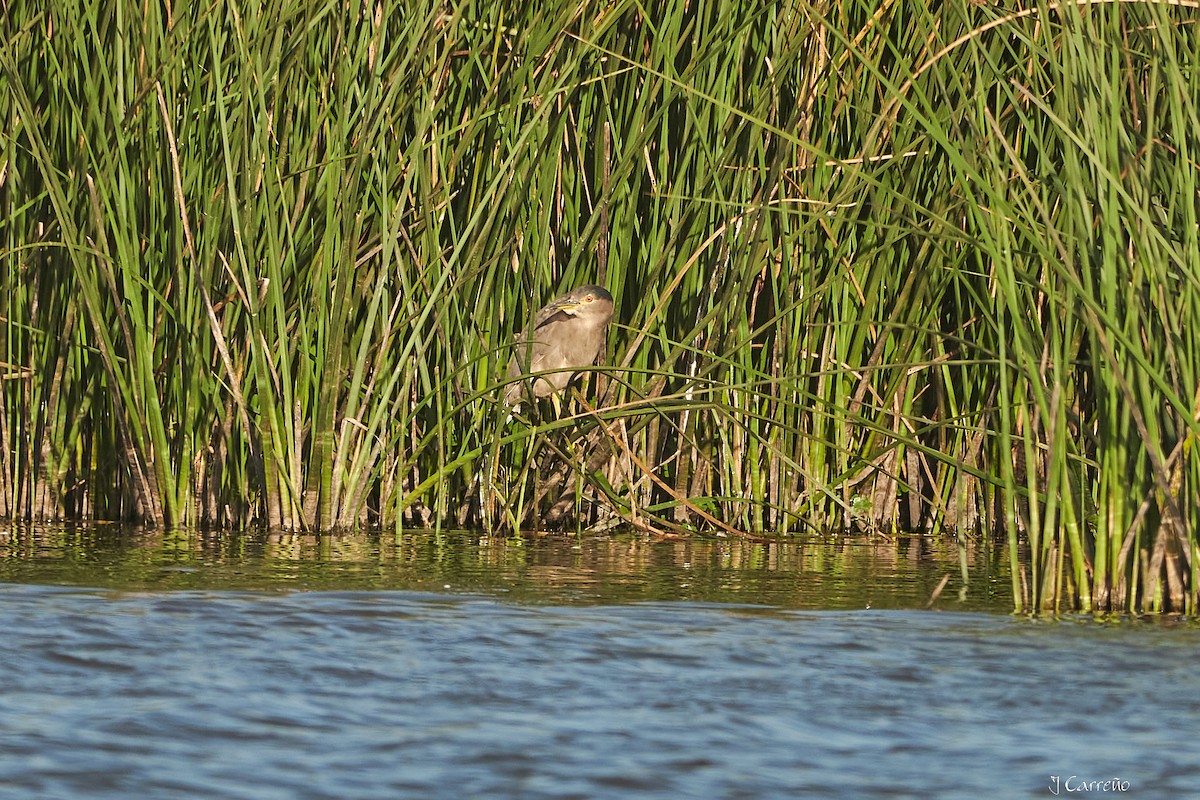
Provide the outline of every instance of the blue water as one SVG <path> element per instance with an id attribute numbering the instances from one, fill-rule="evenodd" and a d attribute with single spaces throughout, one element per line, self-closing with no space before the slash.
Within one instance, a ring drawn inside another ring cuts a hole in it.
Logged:
<path id="1" fill-rule="evenodd" d="M 1061 796 L 1193 797 L 1200 777 L 1200 671 L 1196 667 L 1200 630 L 1186 623 L 1037 621 L 990 613 L 888 610 L 811 611 L 682 601 L 583 606 L 517 604 L 492 597 L 405 591 L 120 591 L 0 583 L 3 679 L 0 683 L 0 798 L 556 798 L 1049 797 L 1056 777 Z M 1066 792 L 1063 787 L 1113 779 L 1112 791 Z"/>

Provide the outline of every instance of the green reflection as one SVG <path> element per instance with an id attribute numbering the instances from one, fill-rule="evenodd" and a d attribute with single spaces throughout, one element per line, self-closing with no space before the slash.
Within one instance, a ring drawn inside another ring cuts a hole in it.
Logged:
<path id="1" fill-rule="evenodd" d="M 924 608 L 946 576 L 950 576 L 933 608 L 1011 612 L 1012 602 L 1007 558 L 998 547 L 977 545 L 967 552 L 970 586 L 962 585 L 956 544 L 918 535 L 893 540 L 837 537 L 792 538 L 768 544 L 729 539 L 658 541 L 636 535 L 580 538 L 552 536 L 526 539 L 491 538 L 471 533 L 340 534 L 246 533 L 150 530 L 108 525 L 14 528 L 0 531 L 0 581 L 84 586 L 129 591 L 212 590 L 325 591 L 396 590 L 487 594 L 521 603 L 598 604 L 662 601 L 739 603 L 803 609 Z"/>

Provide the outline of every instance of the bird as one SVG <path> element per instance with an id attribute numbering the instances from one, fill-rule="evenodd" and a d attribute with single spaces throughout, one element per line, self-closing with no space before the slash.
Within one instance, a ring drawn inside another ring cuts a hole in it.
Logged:
<path id="1" fill-rule="evenodd" d="M 529 329 L 515 337 L 514 352 L 506 374 L 511 381 L 505 388 L 504 399 L 507 405 L 517 405 L 529 389 L 536 399 L 556 394 L 565 389 L 577 372 L 595 362 L 603 345 L 606 327 L 612 318 L 614 305 L 612 295 L 603 287 L 589 284 L 578 287 L 547 304 L 537 312 Z M 520 376 L 546 370 L 560 370 L 525 380 L 513 380 Z"/>

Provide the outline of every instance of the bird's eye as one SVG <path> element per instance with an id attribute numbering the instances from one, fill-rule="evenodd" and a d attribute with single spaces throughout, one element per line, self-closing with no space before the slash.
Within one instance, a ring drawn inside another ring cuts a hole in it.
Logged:
<path id="1" fill-rule="evenodd" d="M 584 302 L 589 303 L 593 302 L 593 295 L 590 294 L 585 297 Z"/>

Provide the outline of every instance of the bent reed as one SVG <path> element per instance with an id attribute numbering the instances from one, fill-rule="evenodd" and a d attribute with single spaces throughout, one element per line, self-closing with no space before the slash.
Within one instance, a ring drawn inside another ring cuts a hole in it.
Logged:
<path id="1" fill-rule="evenodd" d="M 3 323 L 0 513 L 15 520 L 122 519 L 161 525 L 304 527 L 471 525 L 502 533 L 549 526 L 596 530 L 620 524 L 671 535 L 700 529 L 747 535 L 855 529 L 1008 537 L 1019 607 L 1196 611 L 1200 404 L 1200 119 L 1200 12 L 1195 1 L 1044 2 L 1011 9 L 976 3 L 693 1 L 651 9 L 627 0 L 567 3 L 431 2 L 133 2 L 8 0 L 0 28 L 0 313 Z M 606 286 L 617 306 L 602 360 L 556 411 L 547 400 L 510 418 L 501 400 L 513 337 L 549 298 L 584 282 Z"/>

